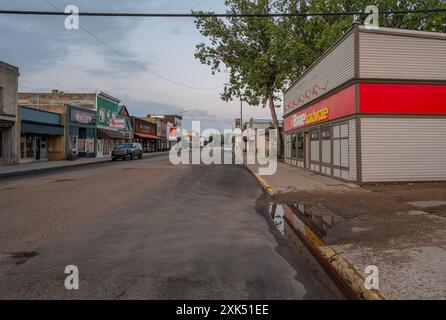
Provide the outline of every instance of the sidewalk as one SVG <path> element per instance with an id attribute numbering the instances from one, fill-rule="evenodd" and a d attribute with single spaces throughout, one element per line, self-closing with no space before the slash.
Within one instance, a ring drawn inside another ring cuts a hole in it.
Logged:
<path id="1" fill-rule="evenodd" d="M 277 202 L 291 205 L 296 204 L 293 208 L 305 208 L 305 215 L 309 217 L 309 221 L 321 221 L 322 229 L 318 230 L 316 223 L 314 231 L 321 236 L 322 244 L 344 258 L 360 272 L 364 272 L 366 266 L 375 265 L 379 268 L 380 291 L 387 296 L 398 299 L 446 299 L 446 183 L 391 184 L 363 187 L 311 173 L 302 169 L 279 162 L 276 175 L 270 176 L 262 176 L 263 180 L 267 181 L 276 192 L 274 197 Z M 257 165 L 246 165 L 253 173 L 257 173 Z"/>
<path id="2" fill-rule="evenodd" d="M 53 161 L 37 162 L 25 164 L 21 164 L 13 166 L 4 166 L 0 167 L 0 178 L 10 177 L 28 174 L 39 173 L 65 168 L 76 167 L 93 164 L 112 162 L 111 157 L 105 157 L 103 158 L 81 158 L 74 161 L 62 160 L 64 161 Z M 145 154 L 143 156 L 144 158 L 156 155 L 168 154 L 168 150 L 167 152 L 161 152 Z"/>

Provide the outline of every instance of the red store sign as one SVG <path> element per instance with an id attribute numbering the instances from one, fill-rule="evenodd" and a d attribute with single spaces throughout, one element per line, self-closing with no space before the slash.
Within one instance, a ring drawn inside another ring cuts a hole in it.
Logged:
<path id="1" fill-rule="evenodd" d="M 431 115 L 446 114 L 446 85 L 425 85 L 403 84 L 364 84 L 360 84 L 359 97 L 360 104 L 359 105 L 361 113 L 380 114 L 431 114 Z"/>
<path id="2" fill-rule="evenodd" d="M 351 115 L 356 113 L 356 93 L 355 84 L 345 89 L 303 109 L 289 115 L 285 116 L 285 131 L 290 131 L 299 128 L 340 118 Z"/>

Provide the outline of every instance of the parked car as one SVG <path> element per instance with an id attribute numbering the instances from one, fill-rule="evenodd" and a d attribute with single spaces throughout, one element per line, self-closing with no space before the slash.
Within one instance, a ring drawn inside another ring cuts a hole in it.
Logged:
<path id="1" fill-rule="evenodd" d="M 129 143 L 127 144 L 122 144 L 117 146 L 112 152 L 112 160 L 116 162 L 119 158 L 124 160 L 128 158 L 132 160 L 137 159 L 142 159 L 143 155 L 143 149 L 140 143 Z"/>

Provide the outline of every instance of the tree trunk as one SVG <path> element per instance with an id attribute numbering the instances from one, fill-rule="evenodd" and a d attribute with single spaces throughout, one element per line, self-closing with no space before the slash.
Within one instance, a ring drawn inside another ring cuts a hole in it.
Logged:
<path id="1" fill-rule="evenodd" d="M 277 130 L 278 137 L 277 142 L 277 154 L 278 158 L 282 158 L 282 146 L 283 144 L 282 137 L 276 113 L 276 109 L 274 103 L 274 98 L 273 91 L 272 89 L 268 89 L 268 100 L 272 118 L 274 128 Z"/>

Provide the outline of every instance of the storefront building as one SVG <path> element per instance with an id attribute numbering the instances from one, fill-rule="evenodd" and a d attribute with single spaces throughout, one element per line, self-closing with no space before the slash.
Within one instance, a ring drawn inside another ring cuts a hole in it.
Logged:
<path id="1" fill-rule="evenodd" d="M 126 139 L 126 143 L 131 142 L 132 142 L 134 137 L 133 132 L 132 121 L 130 115 L 126 106 L 122 105 L 120 108 L 119 113 L 119 117 L 120 119 L 124 119 L 123 122 L 124 122 L 124 126 L 120 126 L 119 131 L 124 134 Z"/>
<path id="2" fill-rule="evenodd" d="M 96 144 L 96 111 L 72 106 L 67 106 L 67 131 L 68 131 L 66 143 L 66 155 L 67 157 L 73 154 L 77 155 L 79 157 L 96 157 L 96 152 L 95 148 Z"/>
<path id="3" fill-rule="evenodd" d="M 113 97 L 102 92 L 97 95 L 97 126 L 98 130 L 97 149 L 97 157 L 109 157 L 114 148 L 118 145 L 126 142 L 126 135 L 121 131 L 125 129 L 125 120 L 119 116 L 119 106 L 120 100 Z"/>
<path id="4" fill-rule="evenodd" d="M 38 110 L 36 109 L 23 106 L 20 106 L 21 129 L 20 148 L 20 162 L 23 163 L 39 161 L 58 160 L 63 160 L 65 156 L 64 144 L 65 130 L 60 114 Z"/>
<path id="5" fill-rule="evenodd" d="M 157 127 L 156 134 L 158 138 L 159 138 L 156 143 L 156 151 L 165 151 L 170 150 L 170 144 L 167 138 L 168 128 L 169 124 L 164 115 L 149 115 L 144 119 L 151 122 L 156 123 L 156 129 Z M 170 123 L 170 127 L 172 126 Z"/>
<path id="6" fill-rule="evenodd" d="M 0 61 L 0 166 L 5 165 L 13 165 L 19 162 L 19 150 L 20 122 L 18 113 L 18 83 L 19 71 L 17 67 L 8 64 Z"/>
<path id="7" fill-rule="evenodd" d="M 148 153 L 152 152 L 156 152 L 157 142 L 160 138 L 156 135 L 157 131 L 157 127 L 155 122 L 148 121 L 143 118 L 131 117 L 132 121 L 132 125 L 134 132 L 134 142 L 141 143 L 144 152 Z"/>
<path id="8" fill-rule="evenodd" d="M 446 180 L 446 34 L 383 28 L 371 31 L 360 25 L 355 25 L 312 65 L 284 94 L 285 150 L 285 161 L 292 165 L 335 178 L 360 183 Z"/>

